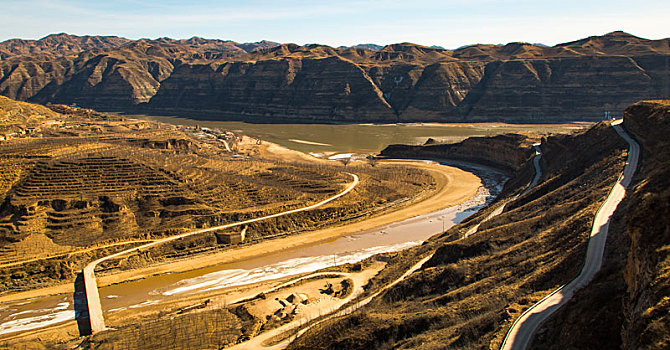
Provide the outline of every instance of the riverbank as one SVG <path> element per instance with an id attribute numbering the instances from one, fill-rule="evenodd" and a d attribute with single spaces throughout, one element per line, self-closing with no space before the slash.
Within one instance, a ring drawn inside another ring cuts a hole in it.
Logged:
<path id="1" fill-rule="evenodd" d="M 436 180 L 436 190 L 417 200 L 410 206 L 351 224 L 338 227 L 328 228 L 293 236 L 261 242 L 255 245 L 245 246 L 211 254 L 200 256 L 179 261 L 167 262 L 153 266 L 132 270 L 125 271 L 111 275 L 103 275 L 98 277 L 99 287 L 131 280 L 141 279 L 160 274 L 180 272 L 202 268 L 209 266 L 235 262 L 306 245 L 314 244 L 341 236 L 358 232 L 429 213 L 447 207 L 461 204 L 476 194 L 481 182 L 477 176 L 457 168 L 443 166 L 435 163 L 419 161 L 388 161 L 397 164 L 404 164 L 421 168 L 429 172 Z M 4 302 L 56 294 L 74 293 L 74 286 L 70 283 L 61 285 L 1 296 L 0 302 Z"/>
<path id="2" fill-rule="evenodd" d="M 98 277 L 98 286 L 103 286 L 130 280 L 144 278 L 155 275 L 186 271 L 244 260 L 302 246 L 315 244 L 342 236 L 359 232 L 429 213 L 443 208 L 461 204 L 475 195 L 481 183 L 478 177 L 460 169 L 448 167 L 433 163 L 404 161 L 396 161 L 395 164 L 405 164 L 418 167 L 429 172 L 435 177 L 437 186 L 435 191 L 426 195 L 410 206 L 361 221 L 337 227 L 328 228 L 288 237 L 261 242 L 257 244 L 241 247 L 180 261 L 169 262 L 136 270 L 126 271 L 110 275 L 102 275 Z"/>
<path id="3" fill-rule="evenodd" d="M 481 184 L 480 178 L 469 172 L 431 162 L 419 161 L 388 161 L 392 163 L 419 167 L 431 173 L 437 184 L 434 190 L 425 194 L 406 207 L 361 221 L 342 226 L 264 242 L 252 246 L 248 246 L 180 261 L 176 261 L 136 270 L 125 271 L 117 274 L 101 276 L 98 280 L 101 287 L 131 280 L 142 281 L 152 276 L 175 276 L 184 271 L 194 271 L 211 265 L 220 266 L 236 262 L 240 262 L 269 255 L 282 255 L 281 251 L 292 250 L 318 249 L 320 242 L 335 240 L 340 237 L 404 221 L 462 203 L 476 195 Z M 32 337 L 39 336 L 42 340 L 54 336 L 60 339 L 76 336 L 76 326 L 73 321 L 62 324 L 55 324 L 46 328 L 11 335 L 4 339 Z M 49 295 L 73 294 L 73 284 L 68 284 L 0 297 L 0 301 L 17 301 Z M 124 282 L 113 288 L 129 288 Z M 143 312 L 149 312 L 156 307 L 149 307 Z M 53 329 L 55 333 L 49 336 Z M 182 300 L 179 298 L 172 301 Z"/>

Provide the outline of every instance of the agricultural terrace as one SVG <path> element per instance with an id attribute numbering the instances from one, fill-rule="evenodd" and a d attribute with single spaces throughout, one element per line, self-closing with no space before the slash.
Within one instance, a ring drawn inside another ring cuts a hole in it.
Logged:
<path id="1" fill-rule="evenodd" d="M 274 157 L 261 142 L 242 145 L 243 136 L 231 132 L 195 127 L 178 127 L 159 123 L 133 120 L 72 107 L 58 106 L 45 107 L 3 99 L 0 104 L 2 130 L 13 130 L 13 136 L 0 143 L 0 252 L 2 291 L 22 290 L 70 280 L 83 265 L 92 259 L 171 235 L 277 213 L 316 203 L 341 191 L 351 180 L 344 170 L 358 174 L 362 183 L 353 191 L 340 199 L 315 210 L 293 214 L 247 225 L 243 245 L 278 237 L 291 235 L 368 216 L 407 203 L 432 189 L 436 181 L 426 172 L 410 167 L 379 164 L 344 165 L 334 162 L 308 162 Z M 195 236 L 154 248 L 143 255 L 106 264 L 105 268 L 132 268 L 163 260 L 225 249 L 237 244 L 221 238 L 231 232 L 215 232 Z"/>

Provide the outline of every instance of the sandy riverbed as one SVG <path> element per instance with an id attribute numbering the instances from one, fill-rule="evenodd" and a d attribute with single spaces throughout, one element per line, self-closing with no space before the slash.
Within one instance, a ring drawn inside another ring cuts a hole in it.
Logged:
<path id="1" fill-rule="evenodd" d="M 437 186 L 435 190 L 427 194 L 420 200 L 407 207 L 362 221 L 338 227 L 324 229 L 279 239 L 259 243 L 254 245 L 241 247 L 181 261 L 169 262 L 134 270 L 98 277 L 98 286 L 103 286 L 164 273 L 187 271 L 217 264 L 229 263 L 280 251 L 286 249 L 315 243 L 358 232 L 432 212 L 442 208 L 459 204 L 474 196 L 481 184 L 480 179 L 476 176 L 460 169 L 427 162 L 415 161 L 392 161 L 396 164 L 403 164 L 421 168 L 428 171 L 435 177 Z M 73 293 L 73 283 L 60 285 L 2 296 L 0 302 L 64 293 Z M 290 158 L 297 156 L 293 151 L 287 150 L 285 157 Z M 274 152 L 280 152 L 284 149 L 273 149 Z M 305 155 L 301 153 L 300 158 Z"/>
<path id="2" fill-rule="evenodd" d="M 168 273 L 188 271 L 214 265 L 238 262 L 271 254 L 276 254 L 284 250 L 310 246 L 341 237 L 434 212 L 443 208 L 463 203 L 474 196 L 481 185 L 481 180 L 473 174 L 460 169 L 429 162 L 415 161 L 388 161 L 393 163 L 422 168 L 431 173 L 436 181 L 436 187 L 408 206 L 358 222 L 260 243 L 180 261 L 159 264 L 154 266 L 98 277 L 99 286 L 104 286 L 125 281 L 141 279 L 146 277 Z M 73 293 L 73 283 L 8 295 L 0 297 L 1 302 L 68 293 Z M 278 146 L 263 142 L 262 152 L 264 157 L 278 159 L 285 161 L 303 161 L 310 160 L 310 156 Z M 32 332 L 26 332 L 22 336 L 30 336 L 26 333 L 40 334 L 45 340 L 54 337 L 62 339 L 72 336 L 76 333 L 76 326 L 73 321 Z M 316 162 L 329 162 L 326 160 L 316 160 Z"/>

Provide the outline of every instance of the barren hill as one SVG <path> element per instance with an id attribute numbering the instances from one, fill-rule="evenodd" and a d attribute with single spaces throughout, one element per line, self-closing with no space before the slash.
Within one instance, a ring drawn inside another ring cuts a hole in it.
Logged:
<path id="1" fill-rule="evenodd" d="M 508 203 L 503 213 L 480 225 L 476 233 L 464 238 L 464 233 L 488 215 L 495 205 L 417 249 L 401 253 L 391 259 L 390 266 L 376 278 L 379 283 L 370 285 L 370 294 L 432 251 L 436 252 L 423 268 L 363 308 L 349 315 L 319 324 L 289 346 L 289 349 L 432 349 L 436 348 L 497 349 L 512 323 L 522 312 L 556 288 L 575 277 L 581 269 L 594 214 L 619 175 L 625 161 L 626 145 L 610 126 L 600 122 L 590 130 L 574 135 L 551 136 L 542 141 L 542 166 L 544 173 L 538 185 L 524 195 L 514 197 L 530 179 L 530 162 L 518 168 L 518 157 L 506 157 L 509 167 L 517 170 L 499 201 Z M 578 293 L 571 302 L 546 324 L 533 345 L 535 349 L 598 348 L 651 349 L 667 348 L 669 343 L 668 286 L 669 247 L 670 243 L 668 214 L 668 149 L 667 134 L 670 130 L 670 106 L 667 102 L 652 101 L 637 104 L 627 109 L 623 123 L 643 147 L 643 161 L 610 229 L 604 265 L 592 283 Z M 428 156 L 435 157 L 441 152 L 444 158 L 452 159 L 469 152 L 468 144 L 454 146 L 423 146 Z M 386 151 L 392 156 L 421 153 L 422 149 L 395 147 Z M 512 143 L 509 138 L 491 138 L 489 149 L 504 149 Z M 479 162 L 493 154 L 479 154 Z"/>
<path id="2" fill-rule="evenodd" d="M 7 41 L 0 44 L 3 54 L 0 64 L 0 94 L 16 99 L 42 103 L 63 103 L 116 111 L 182 115 L 201 118 L 269 122 L 312 122 L 481 121 L 536 122 L 602 119 L 605 110 L 620 114 L 626 106 L 641 99 L 670 95 L 670 40 L 646 40 L 620 31 L 551 47 L 522 43 L 502 45 L 474 45 L 452 51 L 408 43 L 393 44 L 374 51 L 358 47 L 338 48 L 315 44 L 305 46 L 264 42 L 245 44 L 194 37 L 186 40 L 163 39 L 130 41 L 119 38 L 52 36 L 33 42 Z"/>
<path id="3" fill-rule="evenodd" d="M 62 105 L 41 106 L 0 97 L 0 251 L 0 293 L 50 284 L 71 278 L 76 271 L 93 258 L 159 238 L 198 229 L 260 217 L 314 204 L 339 192 L 350 182 L 351 176 L 342 172 L 342 166 L 319 162 L 307 164 L 288 163 L 273 155 L 267 143 L 227 131 L 195 127 L 182 127 L 130 119 Z M 348 171 L 356 172 L 361 180 L 355 191 L 345 198 L 307 212 L 292 214 L 248 225 L 246 243 L 295 234 L 311 229 L 369 215 L 400 204 L 425 192 L 435 182 L 430 175 L 419 170 L 392 166 L 366 167 L 349 166 Z M 164 247 L 157 253 L 134 262 L 121 261 L 121 269 L 161 259 L 181 257 L 230 247 L 218 232 L 194 237 Z"/>
<path id="4" fill-rule="evenodd" d="M 52 34 L 38 40 L 11 39 L 0 43 L 0 59 L 4 59 L 14 56 L 34 56 L 38 55 L 57 56 L 70 56 L 75 55 L 83 51 L 95 49 L 117 48 L 129 42 L 131 40 L 114 36 L 78 36 L 62 33 L 58 34 Z"/>
<path id="5" fill-rule="evenodd" d="M 212 52 L 232 52 L 236 53 L 251 52 L 258 49 L 271 48 L 280 44 L 264 40 L 259 42 L 249 43 L 239 43 L 228 40 L 208 39 L 197 37 L 187 39 L 177 40 L 165 37 L 152 40 L 148 39 L 132 40 L 115 36 L 80 36 L 61 33 L 52 34 L 38 40 L 11 39 L 0 43 L 0 59 L 5 59 L 16 56 L 36 56 L 40 55 L 51 56 L 74 56 L 84 51 L 100 49 L 114 49 L 135 42 L 151 43 L 182 46 L 188 49 Z"/>

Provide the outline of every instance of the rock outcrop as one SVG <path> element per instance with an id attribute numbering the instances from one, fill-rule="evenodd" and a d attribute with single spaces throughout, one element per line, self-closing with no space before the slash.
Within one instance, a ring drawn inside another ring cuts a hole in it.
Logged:
<path id="1" fill-rule="evenodd" d="M 165 38 L 133 41 L 115 37 L 78 37 L 64 34 L 54 35 L 35 41 L 10 40 L 0 44 L 0 94 L 11 98 L 41 103 L 63 103 L 114 111 L 181 115 L 232 120 L 251 120 L 261 122 L 395 122 L 428 121 L 459 122 L 470 121 L 555 122 L 602 119 L 606 111 L 619 115 L 626 106 L 641 99 L 670 95 L 670 39 L 646 40 L 620 31 L 550 47 L 521 43 L 498 45 L 473 45 L 453 51 L 407 43 L 389 45 L 378 50 L 368 50 L 362 47 L 336 48 L 320 45 L 279 44 L 268 42 L 240 44 L 230 41 L 195 38 L 183 40 Z"/>
<path id="2" fill-rule="evenodd" d="M 381 151 L 380 156 L 387 158 L 429 159 L 448 160 L 486 165 L 511 174 L 521 169 L 534 154 L 531 146 L 534 141 L 525 136 L 517 134 L 504 134 L 493 137 L 471 137 L 459 143 L 451 144 L 402 145 L 391 145 Z"/>
<path id="3" fill-rule="evenodd" d="M 624 273 L 627 289 L 623 305 L 625 321 L 622 331 L 623 348 L 630 349 L 657 348 L 666 348 L 670 346 L 670 262 L 670 221 L 667 214 L 670 210 L 670 143 L 667 136 L 670 131 L 670 101 L 650 102 L 636 104 L 627 110 L 625 126 L 634 133 L 641 143 L 644 150 L 638 185 L 631 195 L 632 208 L 628 215 L 628 224 L 625 230 L 631 242 L 626 269 Z"/>

